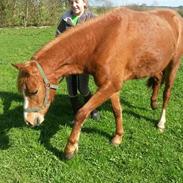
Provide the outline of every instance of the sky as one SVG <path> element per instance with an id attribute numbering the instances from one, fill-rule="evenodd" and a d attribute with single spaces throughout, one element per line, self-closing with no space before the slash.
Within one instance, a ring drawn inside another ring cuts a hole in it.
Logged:
<path id="1" fill-rule="evenodd" d="M 183 0 L 107 0 L 107 1 L 112 3 L 113 6 L 119 6 L 133 4 L 139 4 L 137 5 L 145 4 L 151 6 L 168 6 L 172 7 L 183 6 Z M 90 4 L 93 5 L 100 5 L 104 4 L 101 2 L 107 2 L 104 0 L 105 1 L 99 0 L 89 0 Z"/>

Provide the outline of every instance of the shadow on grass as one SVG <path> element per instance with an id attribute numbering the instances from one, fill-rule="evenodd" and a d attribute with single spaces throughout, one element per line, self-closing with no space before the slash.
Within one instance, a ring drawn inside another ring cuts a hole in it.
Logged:
<path id="1" fill-rule="evenodd" d="M 22 101 L 21 96 L 13 93 L 5 92 L 0 92 L 0 100 L 2 100 L 3 107 L 2 105 L 3 114 L 0 114 L 0 149 L 6 149 L 10 146 L 9 143 L 9 138 L 7 134 L 10 129 L 13 128 L 19 128 L 23 126 L 24 125 L 22 121 L 23 121 L 22 116 L 23 115 L 19 115 L 23 113 L 22 108 L 23 107 L 19 107 L 14 110 L 12 110 L 10 109 L 12 102 L 20 102 Z"/>
<path id="2" fill-rule="evenodd" d="M 70 126 L 68 122 L 72 120 L 73 118 L 68 96 L 64 95 L 57 95 L 46 116 L 43 125 L 34 130 L 40 130 L 40 136 L 39 141 L 47 150 L 51 152 L 60 159 L 63 160 L 64 158 L 63 152 L 58 149 L 51 144 L 50 140 L 57 132 L 59 130 L 65 126 L 65 125 Z M 12 128 L 21 128 L 26 126 L 23 119 L 23 109 L 22 105 L 23 101 L 22 97 L 18 94 L 6 92 L 0 92 L 0 100 L 2 100 L 3 106 L 2 105 L 3 110 L 3 114 L 0 114 L 0 149 L 6 149 L 10 147 L 9 142 L 8 131 Z M 88 128 L 84 127 L 81 131 L 88 133 L 96 133 L 101 135 L 110 140 L 111 139 L 111 135 L 96 128 Z M 140 114 L 133 112 L 133 110 L 125 110 L 122 112 L 132 115 L 136 118 L 142 118 L 155 124 L 156 121 Z M 131 105 L 128 101 L 122 100 L 122 104 L 126 105 L 129 108 L 137 108 L 141 110 L 149 110 L 144 108 Z M 105 110 L 112 111 L 111 107 L 110 102 L 107 102 L 100 107 L 100 111 Z M 11 109 L 12 102 L 20 102 L 21 106 L 14 108 L 16 109 Z"/>
<path id="3" fill-rule="evenodd" d="M 23 118 L 23 101 L 22 97 L 18 94 L 7 92 L 0 92 L 0 99 L 2 102 L 2 114 L 0 114 L 0 149 L 4 150 L 9 148 L 10 146 L 8 131 L 12 128 L 21 128 L 26 126 L 26 125 Z M 40 132 L 40 141 L 45 147 L 56 155 L 60 154 L 60 152 L 50 144 L 50 140 L 53 135 L 56 134 L 59 129 L 60 124 L 62 126 L 67 125 L 64 123 L 59 121 L 66 121 L 71 120 L 72 115 L 71 111 L 67 110 L 70 108 L 69 103 L 68 105 L 67 100 L 68 97 L 63 95 L 59 95 L 55 97 L 55 101 L 54 102 L 51 106 L 48 113 L 45 118 L 45 122 L 39 127 L 32 129 L 35 130 L 39 130 Z M 11 109 L 13 102 L 17 102 L 20 103 L 20 106 L 15 108 Z M 61 118 L 63 120 L 56 120 L 57 118 Z"/>
<path id="4" fill-rule="evenodd" d="M 131 104 L 127 101 L 123 99 L 121 99 L 121 103 L 123 107 L 123 114 L 125 113 L 129 115 L 133 116 L 138 119 L 145 119 L 145 120 L 150 122 L 154 124 L 154 126 L 156 126 L 157 120 L 150 118 L 142 114 L 145 114 L 143 113 L 149 111 L 153 113 L 153 109 L 152 111 L 147 105 L 147 108 L 136 106 Z M 107 101 L 102 107 L 103 110 L 106 111 L 112 111 L 112 107 L 109 101 Z M 134 110 L 136 110 L 137 109 L 141 111 L 142 112 L 138 113 L 134 112 Z M 129 109 L 130 107 L 130 111 Z"/>

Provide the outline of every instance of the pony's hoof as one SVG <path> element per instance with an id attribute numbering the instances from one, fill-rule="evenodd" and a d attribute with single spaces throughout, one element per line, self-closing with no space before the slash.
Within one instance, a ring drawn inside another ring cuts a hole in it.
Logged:
<path id="1" fill-rule="evenodd" d="M 156 103 L 155 101 L 151 103 L 151 108 L 154 110 L 156 110 L 158 107 L 157 101 Z"/>
<path id="2" fill-rule="evenodd" d="M 66 146 L 64 153 L 65 154 L 65 158 L 68 160 L 72 159 L 73 158 L 76 153 L 77 155 L 78 149 L 78 144 L 73 145 L 75 146 L 72 145 Z"/>
<path id="3" fill-rule="evenodd" d="M 165 126 L 163 125 L 161 125 L 161 123 L 157 125 L 158 131 L 161 133 L 163 133 L 165 129 Z"/>
<path id="4" fill-rule="evenodd" d="M 158 127 L 159 132 L 162 133 L 163 133 L 165 129 L 164 128 L 160 128 Z"/>
<path id="5" fill-rule="evenodd" d="M 65 159 L 69 160 L 73 158 L 75 154 L 74 152 L 72 153 L 65 153 Z"/>
<path id="6" fill-rule="evenodd" d="M 117 146 L 121 144 L 122 138 L 122 137 L 123 136 L 115 135 L 112 140 L 113 141 L 111 141 L 113 145 Z"/>

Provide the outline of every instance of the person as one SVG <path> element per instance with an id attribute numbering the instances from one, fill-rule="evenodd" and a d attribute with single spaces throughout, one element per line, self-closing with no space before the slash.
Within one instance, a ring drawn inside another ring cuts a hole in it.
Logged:
<path id="1" fill-rule="evenodd" d="M 61 18 L 56 31 L 56 36 L 64 32 L 70 28 L 86 21 L 90 19 L 95 17 L 92 12 L 88 9 L 88 1 L 86 0 L 68 0 L 69 2 L 70 10 L 66 11 L 62 17 Z M 84 103 L 86 103 L 92 96 L 92 94 L 90 90 L 88 85 L 89 81 L 89 75 L 87 74 L 81 74 L 79 75 L 71 75 L 67 77 L 66 78 L 68 94 L 69 96 L 73 112 L 74 116 L 77 113 L 78 109 L 82 106 L 80 102 L 79 101 L 78 90 L 84 99 Z M 99 120 L 100 116 L 98 110 L 94 109 L 91 113 L 91 117 L 95 120 Z M 71 122 L 74 123 L 74 121 Z"/>

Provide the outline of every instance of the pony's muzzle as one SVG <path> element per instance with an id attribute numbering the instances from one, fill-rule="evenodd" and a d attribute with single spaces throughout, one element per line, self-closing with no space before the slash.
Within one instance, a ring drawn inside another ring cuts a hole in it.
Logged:
<path id="1" fill-rule="evenodd" d="M 41 115 L 36 115 L 34 118 L 30 119 L 25 119 L 25 123 L 29 126 L 31 127 L 35 127 L 41 125 L 44 120 L 44 117 Z"/>

